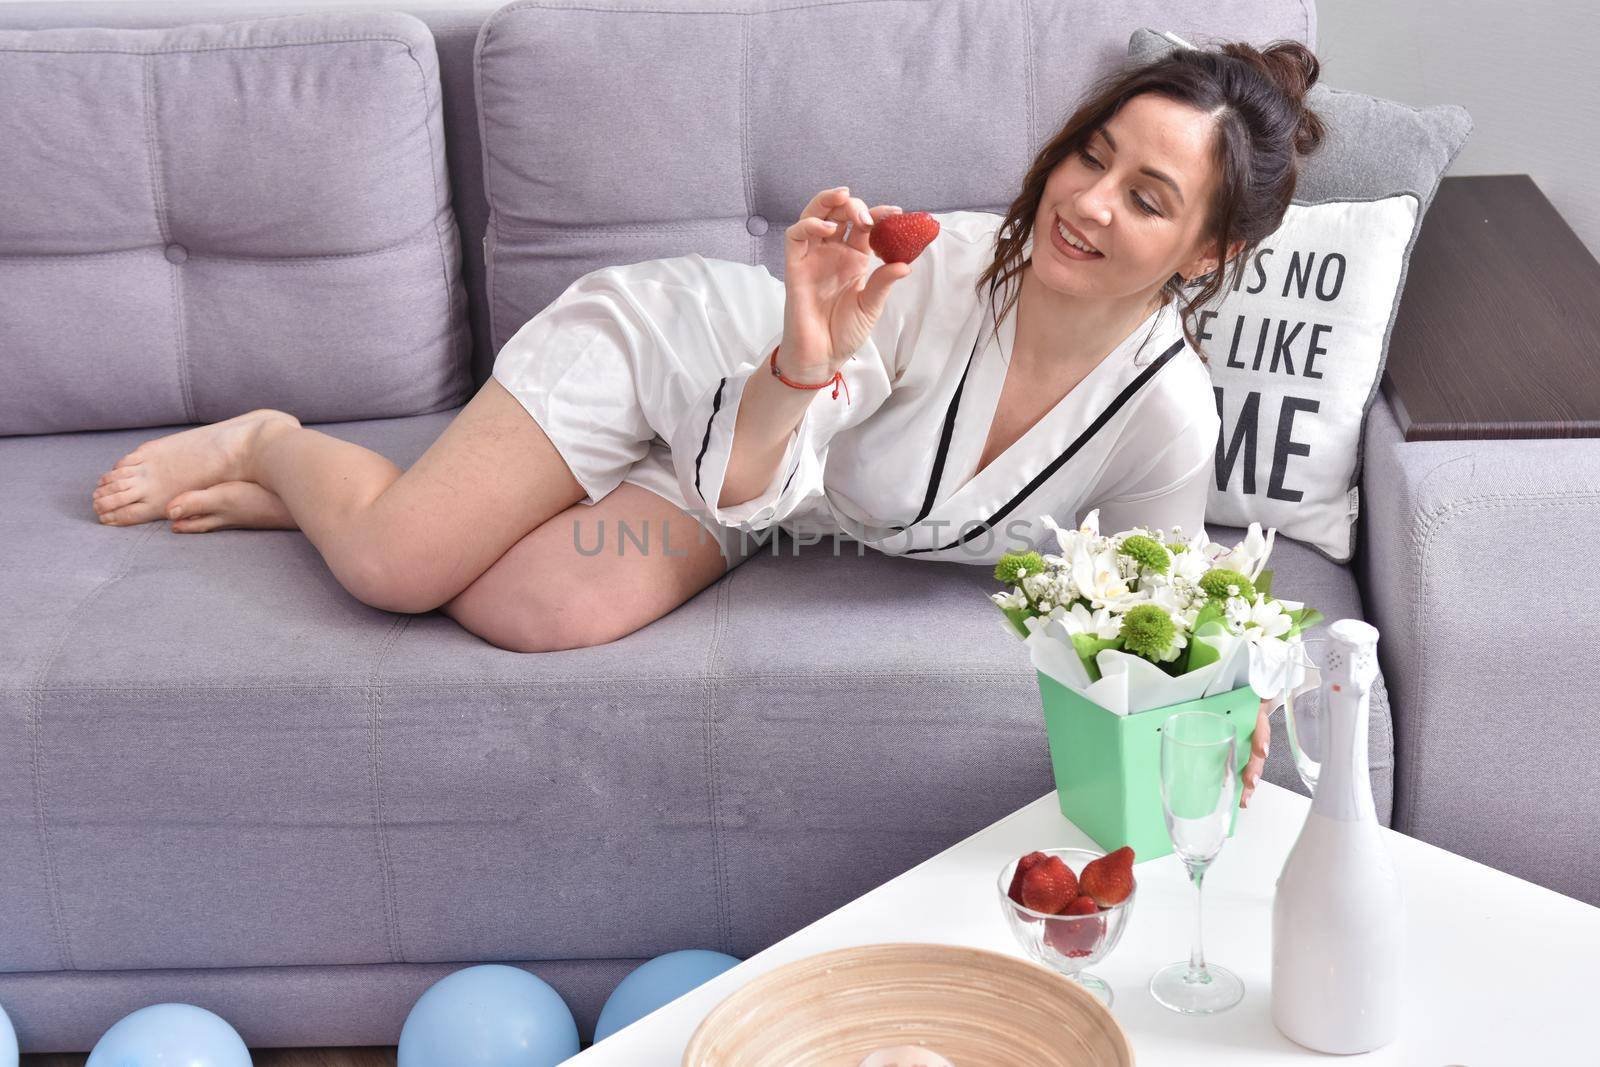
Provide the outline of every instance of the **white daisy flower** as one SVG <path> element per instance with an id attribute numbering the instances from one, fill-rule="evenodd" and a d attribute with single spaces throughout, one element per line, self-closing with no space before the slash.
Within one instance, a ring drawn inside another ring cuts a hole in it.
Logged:
<path id="1" fill-rule="evenodd" d="M 1293 620 L 1285 613 L 1281 602 L 1270 600 L 1264 594 L 1257 592 L 1253 603 L 1237 596 L 1230 596 L 1225 603 L 1225 612 L 1229 627 L 1236 633 L 1245 635 L 1250 641 L 1279 640 L 1293 625 Z"/>
<path id="2" fill-rule="evenodd" d="M 1113 639 L 1121 633 L 1122 621 L 1120 615 L 1106 608 L 1091 610 L 1080 603 L 1074 603 L 1069 611 L 1061 616 L 1061 623 L 1069 635 L 1084 633 L 1103 639 Z"/>

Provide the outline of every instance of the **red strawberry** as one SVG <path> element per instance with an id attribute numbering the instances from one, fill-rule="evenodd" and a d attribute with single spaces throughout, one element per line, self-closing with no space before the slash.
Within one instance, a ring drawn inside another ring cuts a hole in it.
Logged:
<path id="1" fill-rule="evenodd" d="M 908 263 L 917 258 L 927 245 L 931 243 L 940 232 L 940 223 L 927 211 L 887 215 L 874 224 L 869 235 L 869 247 L 887 263 Z"/>
<path id="2" fill-rule="evenodd" d="M 1046 854 L 1041 851 L 1035 851 L 1027 854 L 1019 859 L 1008 892 L 1010 899 L 1017 903 L 1022 905 L 1021 888 L 1024 874 L 1040 861 L 1046 858 Z"/>
<path id="3" fill-rule="evenodd" d="M 1082 872 L 1080 885 L 1083 893 L 1091 897 L 1100 907 L 1111 907 L 1124 901 L 1133 890 L 1134 884 L 1132 869 L 1135 855 L 1131 847 L 1125 846 L 1109 854 L 1095 859 L 1085 866 Z"/>
<path id="4" fill-rule="evenodd" d="M 1021 891 L 1023 905 L 1035 911 L 1054 914 L 1067 905 L 1078 893 L 1077 878 L 1060 857 L 1051 855 L 1035 864 L 1024 876 Z"/>
<path id="5" fill-rule="evenodd" d="M 1061 914 L 1078 916 L 1098 913 L 1099 907 L 1092 898 L 1084 894 L 1080 894 L 1070 902 Z"/>
<path id="6" fill-rule="evenodd" d="M 1065 956 L 1077 958 L 1092 955 L 1104 932 L 1104 920 L 1087 920 L 1080 919 L 1072 921 L 1046 920 L 1045 942 Z M 1065 916 L 1080 916 L 1096 914 L 1099 910 L 1094 900 L 1086 895 L 1080 895 L 1070 902 L 1061 914 Z"/>

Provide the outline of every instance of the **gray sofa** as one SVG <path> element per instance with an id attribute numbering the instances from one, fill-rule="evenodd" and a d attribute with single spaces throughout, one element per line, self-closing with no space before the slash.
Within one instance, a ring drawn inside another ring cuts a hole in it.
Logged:
<path id="1" fill-rule="evenodd" d="M 22 386 L 0 408 L 0 996 L 27 1051 L 84 1049 L 115 1019 L 143 1004 L 196 1002 L 226 1016 L 253 1046 L 394 1043 L 408 1007 L 428 984 L 461 965 L 517 962 L 550 982 L 573 1008 L 585 1037 L 616 982 L 641 960 L 687 946 L 745 957 L 1038 796 L 1052 787 L 1034 674 L 986 598 L 996 587 L 985 570 L 777 542 L 662 620 L 610 645 L 529 656 L 496 649 L 438 615 L 373 610 L 345 594 L 298 531 L 231 531 L 175 538 L 163 523 L 106 528 L 90 509 L 95 478 L 140 440 L 257 406 L 288 407 L 313 426 L 411 464 L 486 377 L 498 344 L 587 270 L 687 253 L 762 263 L 781 277 L 783 228 L 814 189 L 846 181 L 870 202 L 1001 211 L 1018 171 L 1093 74 L 1116 61 L 1140 24 L 1266 41 L 1284 36 L 1316 43 L 1310 0 L 1022 6 L 588 3 L 399 5 L 421 21 L 353 3 L 0 3 L 0 28 L 158 27 L 317 11 L 232 39 L 252 72 L 284 27 L 366 51 L 328 70 L 367 70 L 369 99 L 336 94 L 347 106 L 338 136 L 315 138 L 316 152 L 361 152 L 368 135 L 412 149 L 382 158 L 345 201 L 268 194 L 327 162 L 292 136 L 197 189 L 197 131 L 226 145 L 225 81 L 189 96 L 173 90 L 201 49 L 150 54 L 78 39 L 105 54 L 81 70 L 129 64 L 125 120 L 147 123 L 93 156 L 109 191 L 72 214 L 52 209 L 53 185 L 38 175 L 65 165 L 42 141 L 0 163 L 0 370 Z M 1369 732 L 1380 817 L 1404 832 L 1598 903 L 1588 754 L 1597 748 L 1575 633 L 1593 614 L 1526 579 L 1526 565 L 1599 593 L 1592 570 L 1572 571 L 1600 515 L 1600 442 L 1403 443 L 1381 395 L 1367 423 L 1360 555 L 1350 567 L 1281 538 L 1274 556 L 1278 588 L 1315 604 L 1330 618 L 1365 617 L 1383 631 L 1381 684 Z M 1526 682 L 1503 656 L 1503 629 L 1485 591 L 1509 584 L 1530 599 L 1528 647 L 1549 648 L 1546 677 Z M 906 20 L 961 44 L 901 65 L 878 53 Z M 1279 723 L 1266 778 L 1299 790 Z M 102 113 L 59 100 L 62 127 L 85 137 Z M 17 37 L 0 38 L 0 83 L 24 61 Z M 146 288 L 120 322 L 105 311 L 140 279 Z M 51 293 L 53 321 L 16 293 Z M 398 278 L 399 295 L 372 292 L 373 278 Z M 1491 582 L 1463 572 L 1486 553 Z M 398 257 L 366 275 L 374 247 Z M 259 272 L 230 283 L 221 263 Z"/>

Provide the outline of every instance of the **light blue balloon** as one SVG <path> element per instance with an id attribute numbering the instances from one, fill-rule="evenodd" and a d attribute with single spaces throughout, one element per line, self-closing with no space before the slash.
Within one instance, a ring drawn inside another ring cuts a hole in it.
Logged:
<path id="1" fill-rule="evenodd" d="M 716 951 L 689 949 L 664 954 L 642 964 L 621 981 L 608 999 L 599 1016 L 594 1037 L 595 1043 L 740 963 L 737 958 Z"/>
<path id="2" fill-rule="evenodd" d="M 4 1009 L 0 1007 L 0 1067 L 18 1067 L 19 1061 L 19 1048 L 14 1029 Z"/>
<path id="3" fill-rule="evenodd" d="M 555 990 L 539 978 L 517 967 L 488 963 L 459 970 L 434 983 L 419 998 L 405 1021 L 399 1041 L 397 1067 L 552 1067 L 580 1052 L 578 1028 L 569 1008 Z"/>
<path id="4" fill-rule="evenodd" d="M 111 1026 L 96 1044 L 88 1059 L 86 1067 L 251 1067 L 252 1061 L 246 1045 L 231 1025 L 214 1013 L 192 1005 L 175 1003 L 163 1003 L 136 1010 Z"/>

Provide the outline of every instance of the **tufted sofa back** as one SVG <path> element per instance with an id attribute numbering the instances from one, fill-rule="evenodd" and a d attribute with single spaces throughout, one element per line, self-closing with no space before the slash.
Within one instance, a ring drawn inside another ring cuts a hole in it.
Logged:
<path id="1" fill-rule="evenodd" d="M 455 406 L 469 396 L 469 336 L 459 243 L 444 156 L 444 132 L 434 40 L 426 25 L 405 13 L 325 13 L 160 29 L 68 28 L 0 33 L 0 198 L 0 349 L 11 388 L 0 391 L 0 432 L 20 434 L 210 422 L 259 406 L 284 407 L 308 423 L 417 414 Z"/>
<path id="2" fill-rule="evenodd" d="M 784 232 L 818 190 L 844 184 L 869 204 L 898 204 L 908 211 L 1005 210 L 1035 153 L 1069 115 L 1092 81 L 1125 63 L 1130 37 L 1141 26 L 1170 29 L 1192 41 L 1293 39 L 1315 45 L 1315 13 L 1311 0 L 1121 0 L 1093 4 L 983 0 L 841 0 L 829 3 L 618 0 L 580 5 L 524 0 L 497 10 L 482 26 L 476 55 L 487 203 L 487 293 L 491 344 L 496 349 L 577 277 L 601 267 L 690 253 L 764 266 L 782 279 Z"/>
<path id="3" fill-rule="evenodd" d="M 424 410 L 485 381 L 499 344 L 576 278 L 599 267 L 691 252 L 763 265 L 782 277 L 782 233 L 817 189 L 843 183 L 872 203 L 899 203 L 908 210 L 1003 209 L 1028 161 L 1093 79 L 1122 61 L 1130 34 L 1140 26 L 1168 27 L 1190 40 L 1291 38 L 1315 45 L 1316 19 L 1313 0 L 1200 0 L 1182 5 L 1155 0 L 1079 5 L 1030 0 L 845 0 L 828 4 L 783 0 L 533 0 L 503 6 L 474 0 L 393 3 L 421 21 L 432 34 L 447 175 L 471 327 L 470 386 L 399 404 Z M 57 27 L 157 28 L 329 11 L 319 0 L 90 0 L 71 2 L 0 3 L 0 32 Z M 34 389 L 9 408 L 0 403 L 0 434 L 67 428 L 66 411 L 89 411 L 79 428 L 215 417 L 203 396 L 184 402 L 175 356 L 169 354 L 162 397 L 138 410 L 93 399 L 116 391 L 103 374 L 55 366 L 56 380 L 80 391 L 58 402 Z M 32 363 L 59 361 L 72 346 L 58 316 L 31 319 Z M 8 305 L 0 302 L 0 373 L 21 369 Z M 0 281 L 28 275 L 29 264 L 12 264 L 0 219 Z M 333 352 L 304 352 L 303 375 L 330 375 Z M 385 17 L 356 0 L 338 18 Z M 779 45 L 803 31 L 804 48 Z M 897 42 L 921 41 L 914 55 Z M 157 233 L 149 251 L 165 251 Z"/>

